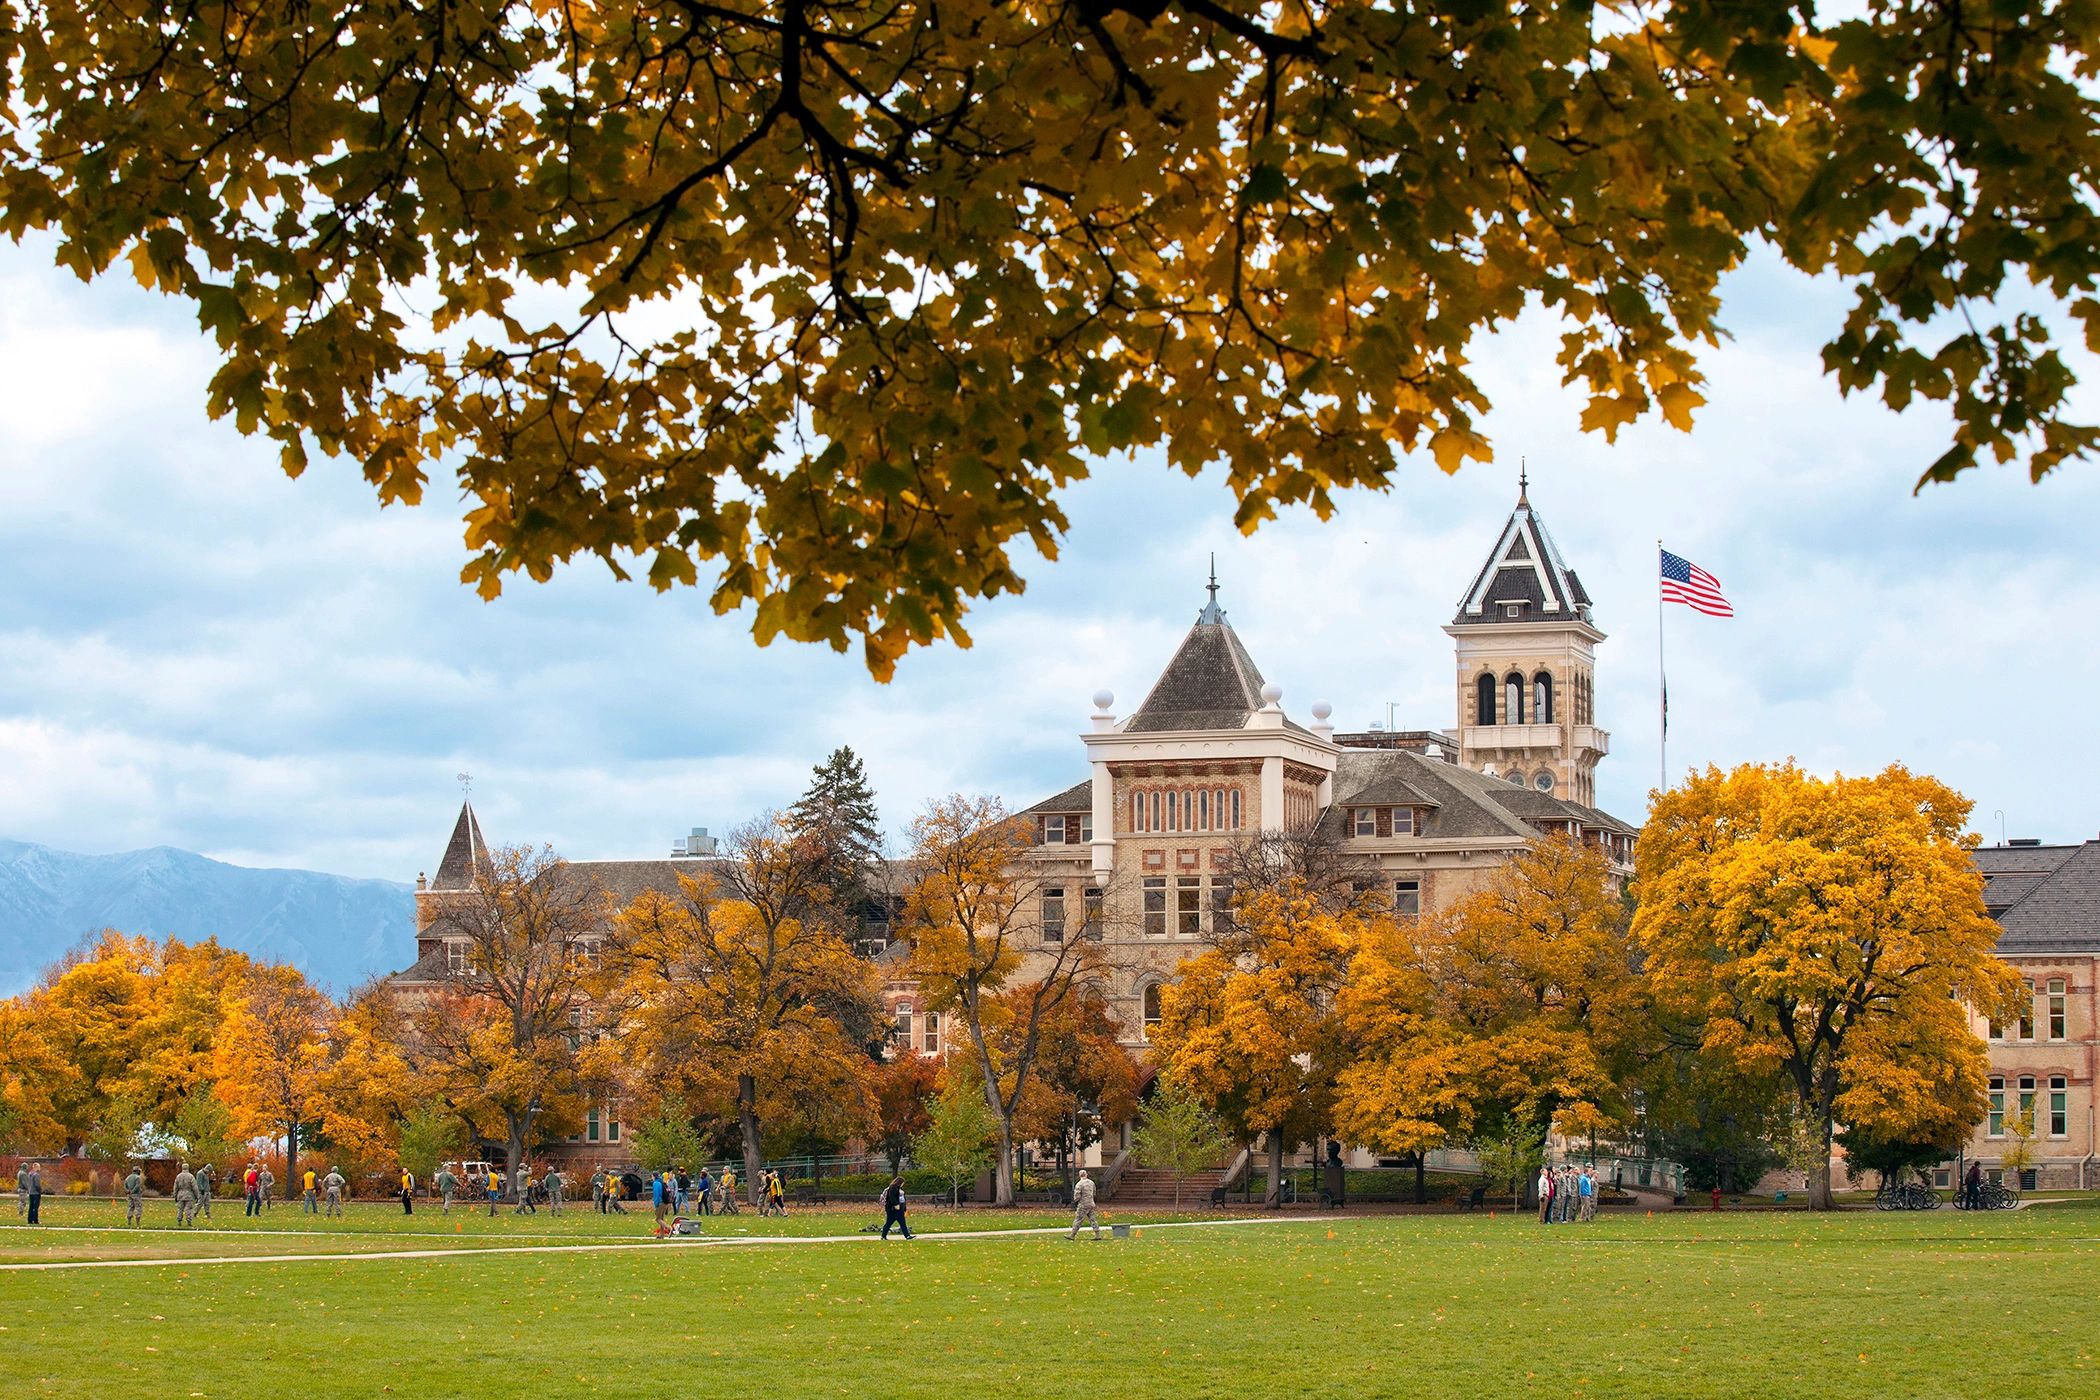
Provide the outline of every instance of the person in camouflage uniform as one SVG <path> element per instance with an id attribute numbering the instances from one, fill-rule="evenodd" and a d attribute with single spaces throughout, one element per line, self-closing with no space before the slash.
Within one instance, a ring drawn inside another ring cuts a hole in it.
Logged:
<path id="1" fill-rule="evenodd" d="M 458 1180 L 448 1167 L 441 1167 L 432 1182 L 441 1193 L 443 1213 L 449 1214 L 458 1186 Z"/>
<path id="2" fill-rule="evenodd" d="M 195 1219 L 197 1181 L 186 1162 L 181 1162 L 173 1183 L 173 1193 L 177 1208 L 178 1226 L 187 1226 Z"/>
<path id="3" fill-rule="evenodd" d="M 144 1181 L 142 1170 L 135 1164 L 130 1173 L 124 1178 L 123 1185 L 127 1203 L 126 1224 L 131 1225 L 142 1224 L 142 1212 Z"/>
<path id="4" fill-rule="evenodd" d="M 196 1173 L 197 1197 L 197 1210 L 193 1214 L 193 1220 L 199 1215 L 208 1220 L 211 1216 L 211 1200 L 213 1192 L 213 1170 L 208 1162 L 198 1168 Z"/>
<path id="5" fill-rule="evenodd" d="M 332 1217 L 342 1216 L 343 1190 L 347 1183 L 337 1168 L 332 1167 L 322 1184 L 325 1194 L 326 1206 L 325 1215 Z"/>
<path id="6" fill-rule="evenodd" d="M 275 1182 L 274 1173 L 266 1166 L 262 1166 L 259 1176 L 259 1191 L 263 1208 L 267 1212 L 273 1204 L 273 1190 Z"/>
<path id="7" fill-rule="evenodd" d="M 564 1201 L 565 1184 L 560 1170 L 549 1167 L 545 1176 L 545 1183 L 548 1194 L 550 1215 L 559 1215 Z"/>

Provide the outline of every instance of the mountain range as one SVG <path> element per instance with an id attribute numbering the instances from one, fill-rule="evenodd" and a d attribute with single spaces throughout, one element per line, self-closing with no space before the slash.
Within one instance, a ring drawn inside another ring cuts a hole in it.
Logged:
<path id="1" fill-rule="evenodd" d="M 0 996 L 16 994 L 31 985 L 41 971 L 85 936 L 108 926 L 131 934 L 172 935 L 194 942 L 210 937 L 261 960 L 291 963 L 338 996 L 371 975 L 404 966 L 414 958 L 413 894 L 408 885 L 301 870 L 247 868 L 167 847 L 104 855 L 85 855 L 18 841 L 0 840 Z"/>

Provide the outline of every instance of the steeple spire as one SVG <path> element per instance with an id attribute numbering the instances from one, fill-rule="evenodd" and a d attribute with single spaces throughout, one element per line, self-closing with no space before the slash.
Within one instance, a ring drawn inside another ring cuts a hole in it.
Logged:
<path id="1" fill-rule="evenodd" d="M 1519 506 L 1528 508 L 1528 475 L 1526 458 L 1520 456 L 1520 484 Z"/>
<path id="2" fill-rule="evenodd" d="M 1210 572 L 1207 586 L 1208 600 L 1204 607 L 1199 613 L 1198 624 L 1223 624 L 1226 616 L 1218 605 L 1217 598 L 1219 589 L 1215 567 L 1215 552 L 1210 555 Z"/>

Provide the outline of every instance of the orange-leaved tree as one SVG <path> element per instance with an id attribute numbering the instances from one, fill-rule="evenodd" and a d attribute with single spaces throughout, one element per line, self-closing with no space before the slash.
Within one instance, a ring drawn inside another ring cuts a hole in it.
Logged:
<path id="1" fill-rule="evenodd" d="M 329 1036 L 336 1007 L 295 966 L 268 963 L 248 968 L 229 991 L 227 1020 L 217 1044 L 214 1065 L 221 1093 L 245 1136 L 279 1138 L 284 1141 L 287 1187 L 298 1177 L 299 1154 L 305 1132 L 322 1117 L 330 1055 Z"/>
<path id="2" fill-rule="evenodd" d="M 1107 965 L 1097 928 L 1046 932 L 1041 913 L 1046 877 L 1028 858 L 1035 841 L 1031 823 L 1009 816 L 997 799 L 953 796 L 931 804 L 912 826 L 909 880 L 900 931 L 912 944 L 911 966 L 931 1011 L 950 1012 L 960 1024 L 995 1128 L 995 1204 L 1012 1205 L 1016 1117 L 1032 1086 L 1046 1030 L 1063 1005 L 1103 979 Z"/>
<path id="3" fill-rule="evenodd" d="M 702 1078 L 682 1087 L 724 1107 L 738 1121 L 747 1188 L 756 1196 L 764 1153 L 764 1110 L 797 1095 L 830 1091 L 865 1103 L 861 1078 L 872 1066 L 868 1053 L 883 1035 L 880 981 L 873 966 L 854 953 L 825 845 L 770 815 L 733 832 L 724 858 L 679 879 L 679 892 L 646 891 L 617 913 L 609 930 L 595 983 L 605 1020 L 617 1022 L 633 1062 L 652 1074 L 679 1075 L 687 1065 Z"/>
<path id="4" fill-rule="evenodd" d="M 1973 1122 L 1983 1112 L 1984 1047 L 1968 1025 L 1969 1009 L 2007 1015 L 2021 984 L 1993 952 L 1997 931 L 1982 902 L 1982 882 L 1963 831 L 1971 803 L 1944 784 L 1895 765 L 1872 777 L 1816 777 L 1791 764 L 1710 769 L 1658 798 L 1638 848 L 1635 928 L 1654 995 L 1665 1008 L 1704 1028 L 1704 1051 L 1784 1076 L 1817 1149 L 1808 1192 L 1812 1209 L 1831 1209 L 1830 1143 L 1840 1121 L 1891 1138 L 1932 1126 L 1951 1110 Z"/>
<path id="5" fill-rule="evenodd" d="M 545 848 L 506 847 L 494 850 L 477 870 L 472 890 L 449 902 L 432 927 L 437 934 L 465 942 L 465 966 L 449 985 L 417 1010 L 408 1042 L 409 1064 L 449 1102 L 505 1147 L 508 1175 L 513 1182 L 526 1151 L 545 1133 L 575 1131 L 582 1113 L 578 1064 L 582 1024 L 591 1006 L 584 982 L 586 962 L 603 930 L 607 902 L 597 884 Z"/>
<path id="6" fill-rule="evenodd" d="M 1338 909 L 1300 882 L 1287 879 L 1275 887 L 1244 893 L 1236 904 L 1234 927 L 1216 936 L 1213 948 L 1179 966 L 1178 981 L 1162 992 L 1161 1022 L 1150 1038 L 1161 1065 L 1244 1142 L 1267 1136 L 1269 1201 L 1279 1200 L 1285 1152 L 1330 1124 L 1334 1084 L 1346 1061 L 1346 1042 L 1335 1006 L 1368 925 L 1391 918 L 1389 914 Z"/>

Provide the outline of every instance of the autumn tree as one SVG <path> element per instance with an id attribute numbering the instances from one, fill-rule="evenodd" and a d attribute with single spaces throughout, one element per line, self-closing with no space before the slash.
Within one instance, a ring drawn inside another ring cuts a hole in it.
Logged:
<path id="1" fill-rule="evenodd" d="M 96 1136 L 105 1111 L 119 1095 L 142 1117 L 145 1112 L 131 1089 L 147 1044 L 143 1033 L 159 968 L 159 946 L 151 940 L 105 930 L 47 971 L 26 999 L 26 1011 L 48 1051 L 73 1072 L 52 1085 L 51 1113 L 60 1126 L 69 1152 Z"/>
<path id="2" fill-rule="evenodd" d="M 602 1016 L 618 1022 L 625 1045 L 645 1064 L 676 1074 L 680 1066 L 695 1065 L 721 1085 L 738 1125 L 747 1183 L 755 1200 L 764 1152 L 764 1111 L 798 1094 L 818 1092 L 868 1068 L 868 1050 L 881 1038 L 882 994 L 875 969 L 850 948 L 817 843 L 770 816 L 732 832 L 726 857 L 698 875 L 680 874 L 678 892 L 647 890 L 617 914 L 608 930 L 597 980 Z"/>
<path id="3" fill-rule="evenodd" d="M 209 1163 L 223 1179 L 225 1166 L 243 1146 L 235 1114 L 210 1083 L 195 1086 L 184 1099 L 167 1131 L 179 1142 L 182 1153 L 192 1166 L 200 1167 Z"/>
<path id="4" fill-rule="evenodd" d="M 1046 1031 L 1067 1003 L 1099 985 L 1107 968 L 1100 937 L 1078 930 L 1059 930 L 1061 937 L 1045 938 L 1042 919 L 1044 877 L 1028 858 L 1035 842 L 1031 823 L 1009 816 L 998 799 L 954 796 L 933 803 L 913 824 L 908 884 L 900 930 L 912 945 L 911 966 L 929 1010 L 950 1013 L 958 1023 L 995 1128 L 995 1205 L 1013 1205 L 1017 1114 L 1033 1086 Z"/>
<path id="5" fill-rule="evenodd" d="M 65 1145 L 68 1131 L 59 1116 L 61 1102 L 80 1099 L 77 1068 L 60 1056 L 40 1030 L 35 1017 L 22 999 L 0 999 L 0 1153 L 56 1151 Z"/>
<path id="6" fill-rule="evenodd" d="M 1016 1110 L 1016 1138 L 1050 1146 L 1069 1186 L 1077 1159 L 1089 1146 L 1102 1140 L 1107 1125 L 1129 1121 L 1137 1112 L 1137 1065 L 1121 1043 L 1121 1026 L 1104 998 L 1094 987 L 1083 987 L 1044 1015 L 1035 1060 L 1035 1070 Z M 1021 1024 L 1025 1009 L 1018 1004 L 1002 1010 L 995 1022 L 1005 1028 Z M 1035 994 L 1031 985 L 1000 994 L 1015 1003 Z"/>
<path id="7" fill-rule="evenodd" d="M 317 1097 L 321 1112 L 319 1140 L 340 1148 L 357 1160 L 374 1161 L 407 1149 L 406 1136 L 410 1120 L 423 1111 L 441 1112 L 455 1125 L 454 1137 L 464 1142 L 477 1126 L 470 1107 L 480 1102 L 480 1088 L 454 1073 L 455 1066 L 425 1055 L 415 1039 L 419 1017 L 382 982 L 370 982 L 353 990 L 333 1019 L 329 1035 L 330 1053 Z M 296 1196 L 296 1174 L 287 1171 L 284 1187 L 288 1199 Z M 418 1063 L 427 1063 L 428 1074 L 418 1072 Z"/>
<path id="8" fill-rule="evenodd" d="M 1682 429 L 1702 400 L 1695 352 L 1721 333 L 1721 281 L 1758 243 L 1853 294 L 1821 357 L 1844 391 L 1943 404 L 1953 435 L 1929 475 L 2018 458 L 2036 477 L 2095 444 L 2074 417 L 2060 325 L 2100 338 L 2085 174 L 2100 163 L 2089 24 L 2040 0 L 2010 0 L 1984 16 L 1907 2 L 1830 13 L 1775 1 L 1674 0 L 1600 21 L 1591 6 L 1266 6 L 1238 0 L 904 9 L 767 0 L 330 11 L 236 0 L 167 9 L 46 0 L 0 30 L 0 233 L 51 232 L 59 264 L 86 278 L 114 268 L 192 304 L 223 358 L 206 405 L 276 442 L 295 477 L 317 452 L 354 463 L 385 503 L 420 501 L 434 471 L 454 472 L 465 507 L 466 580 L 485 595 L 585 554 L 665 588 L 705 583 L 718 613 L 750 605 L 755 635 L 862 645 L 881 677 L 908 647 L 955 636 L 972 601 L 1020 592 L 1022 555 L 1057 556 L 1064 494 L 1098 459 L 1145 451 L 1185 474 L 1218 464 L 1246 529 L 1295 504 L 1328 515 L 1342 489 L 1391 484 L 1397 452 L 1425 449 L 1444 470 L 1489 457 L 1477 341 L 1538 304 L 1560 320 L 1559 368 L 1597 433 L 1655 414 Z"/>
<path id="9" fill-rule="evenodd" d="M 476 870 L 473 888 L 447 903 L 430 932 L 464 942 L 465 968 L 416 1012 L 405 1047 L 411 1070 L 477 1125 L 492 1129 L 504 1147 L 510 1180 L 539 1133 L 580 1125 L 578 1056 L 581 1024 L 591 1008 L 582 975 L 603 928 L 606 909 L 602 890 L 547 849 L 498 848 Z"/>
<path id="10" fill-rule="evenodd" d="M 1374 920 L 1359 944 L 1336 1000 L 1336 1013 L 1348 1050 L 1336 1079 L 1335 1132 L 1347 1141 L 1391 1155 L 1415 1159 L 1418 1202 L 1426 1198 L 1426 1153 L 1467 1135 L 1476 1112 L 1474 1039 L 1439 1012 L 1436 987 L 1429 974 L 1415 923 L 1394 919 Z"/>
<path id="11" fill-rule="evenodd" d="M 1185 1088 L 1172 1076 L 1162 1076 L 1139 1114 L 1132 1136 L 1133 1157 L 1144 1166 L 1171 1171 L 1175 1181 L 1174 1206 L 1179 1209 L 1181 1185 L 1188 1174 L 1212 1166 L 1230 1144 L 1224 1128 L 1200 1097 Z"/>
<path id="12" fill-rule="evenodd" d="M 303 1132 L 321 1119 L 330 1056 L 329 1035 L 334 1008 L 327 995 L 312 985 L 297 968 L 282 964 L 254 966 L 241 977 L 231 992 L 226 1023 L 216 1049 L 215 1074 L 244 1134 L 283 1140 L 287 1180 L 296 1179 Z"/>
<path id="13" fill-rule="evenodd" d="M 1944 785 L 1896 765 L 1873 777 L 1820 779 L 1790 764 L 1707 771 L 1659 797 L 1638 848 L 1636 934 L 1657 1003 L 1703 1028 L 1702 1050 L 1782 1077 L 1818 1149 L 1808 1191 L 1811 1208 L 1832 1209 L 1829 1157 L 1834 1127 L 1841 1122 L 1892 1137 L 1952 1112 L 1972 1123 L 1982 1114 L 1986 1052 L 1968 1024 L 1969 1008 L 2003 1016 L 2012 1007 L 2019 979 L 1992 954 L 1996 936 L 1963 830 L 1971 803 Z"/>
<path id="14" fill-rule="evenodd" d="M 1244 1141 L 1267 1138 L 1268 1201 L 1279 1202 L 1285 1152 L 1330 1124 L 1335 1081 L 1344 1063 L 1346 1043 L 1334 1007 L 1364 932 L 1364 919 L 1356 913 L 1331 909 L 1313 889 L 1289 883 L 1241 898 L 1233 930 L 1179 969 L 1177 981 L 1162 991 L 1161 1022 L 1150 1037 L 1158 1062 Z"/>
<path id="15" fill-rule="evenodd" d="M 917 1054 L 903 1048 L 873 1070 L 871 1080 L 874 1103 L 874 1125 L 870 1144 L 885 1155 L 893 1173 L 900 1171 L 914 1141 L 931 1123 L 927 1102 L 941 1091 L 941 1061 Z"/>
<path id="16" fill-rule="evenodd" d="M 1499 867 L 1482 887 L 1421 927 L 1419 936 L 1440 1017 L 1466 1041 L 1472 1120 L 1485 1126 L 1501 1115 L 1545 1126 L 1571 1108 L 1593 1109 L 1605 1117 L 1623 1119 L 1627 1110 L 1619 1087 L 1649 1043 L 1649 1006 L 1639 977 L 1628 912 L 1602 848 L 1559 835 L 1543 837 Z"/>

